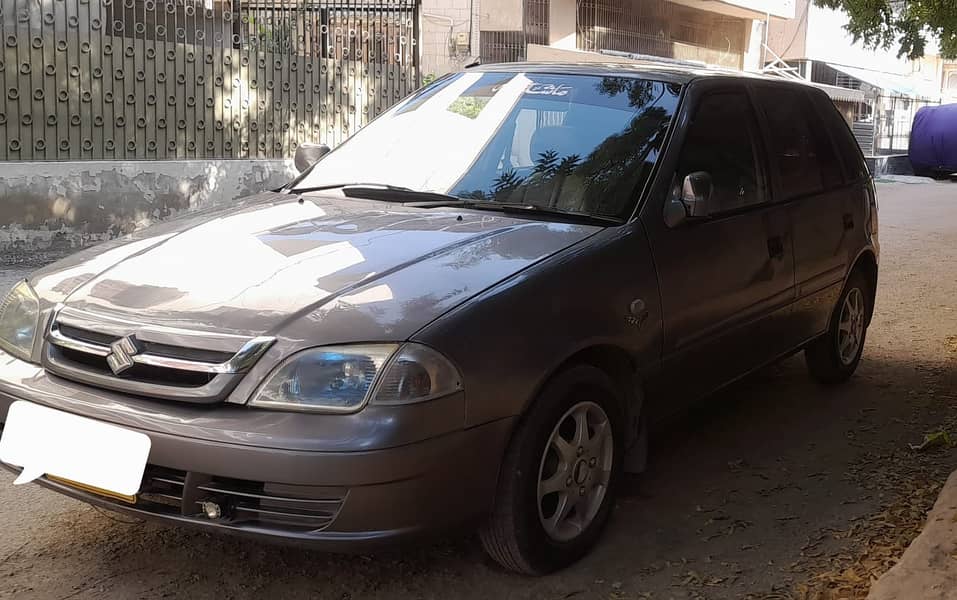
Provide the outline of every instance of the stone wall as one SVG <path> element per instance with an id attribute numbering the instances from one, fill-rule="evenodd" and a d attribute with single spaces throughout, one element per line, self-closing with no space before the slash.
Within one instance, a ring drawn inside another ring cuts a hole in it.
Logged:
<path id="1" fill-rule="evenodd" d="M 281 187 L 297 174 L 292 162 L 283 160 L 214 160 L 210 161 L 95 161 L 73 162 L 0 162 L 0 265 L 23 263 L 35 264 L 52 255 L 65 254 L 76 249 L 125 234 L 188 210 L 206 207 L 265 190 Z"/>

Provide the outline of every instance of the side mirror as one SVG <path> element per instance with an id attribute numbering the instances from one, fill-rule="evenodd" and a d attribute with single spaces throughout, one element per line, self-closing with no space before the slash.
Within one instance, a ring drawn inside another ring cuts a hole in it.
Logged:
<path id="1" fill-rule="evenodd" d="M 710 173 L 701 171 L 691 173 L 684 178 L 680 190 L 676 189 L 672 197 L 666 204 L 664 214 L 665 221 L 668 226 L 674 228 L 688 220 L 706 218 L 715 212 L 712 202 L 713 185 Z"/>
<path id="2" fill-rule="evenodd" d="M 299 172 L 303 172 L 321 159 L 326 154 L 331 151 L 330 147 L 324 144 L 320 144 L 302 143 L 297 147 L 294 158 L 294 162 L 295 166 Z"/>

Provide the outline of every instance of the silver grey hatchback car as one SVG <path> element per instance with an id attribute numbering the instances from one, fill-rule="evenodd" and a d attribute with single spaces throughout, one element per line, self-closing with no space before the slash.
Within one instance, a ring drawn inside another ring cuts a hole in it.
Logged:
<path id="1" fill-rule="evenodd" d="M 567 565 L 591 549 L 610 517 L 620 474 L 644 467 L 649 424 L 679 413 L 687 404 L 766 364 L 803 349 L 811 375 L 828 384 L 850 378 L 860 359 L 877 289 L 877 199 L 859 150 L 843 120 L 822 92 L 804 84 L 658 65 L 590 66 L 516 64 L 478 68 L 441 79 L 401 102 L 334 151 L 326 153 L 285 189 L 187 215 L 76 254 L 17 284 L 0 306 L 0 460 L 16 477 L 113 510 L 216 530 L 351 552 L 471 524 L 490 555 L 509 569 L 538 575 Z"/>

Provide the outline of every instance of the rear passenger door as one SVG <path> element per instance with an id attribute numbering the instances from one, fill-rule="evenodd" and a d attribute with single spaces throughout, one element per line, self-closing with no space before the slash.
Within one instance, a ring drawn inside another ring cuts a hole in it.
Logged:
<path id="1" fill-rule="evenodd" d="M 862 203 L 860 186 L 849 185 L 844 166 L 834 144 L 834 136 L 841 132 L 830 132 L 808 91 L 796 86 L 762 83 L 754 85 L 755 98 L 764 117 L 773 189 L 777 200 L 788 205 L 793 234 L 796 299 L 793 323 L 798 337 L 807 340 L 823 332 L 841 290 L 846 272 L 853 257 L 849 255 L 853 229 L 865 227 L 854 210 L 855 203 Z"/>

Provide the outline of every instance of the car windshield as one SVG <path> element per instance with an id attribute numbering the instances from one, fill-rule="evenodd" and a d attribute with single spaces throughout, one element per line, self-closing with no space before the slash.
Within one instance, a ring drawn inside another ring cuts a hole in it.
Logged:
<path id="1" fill-rule="evenodd" d="M 360 182 L 401 187 L 479 201 L 514 203 L 557 211 L 620 218 L 628 218 L 656 160 L 677 103 L 680 85 L 631 77 L 505 72 L 465 72 L 443 79 L 398 104 L 323 159 L 295 187 L 301 190 Z"/>

